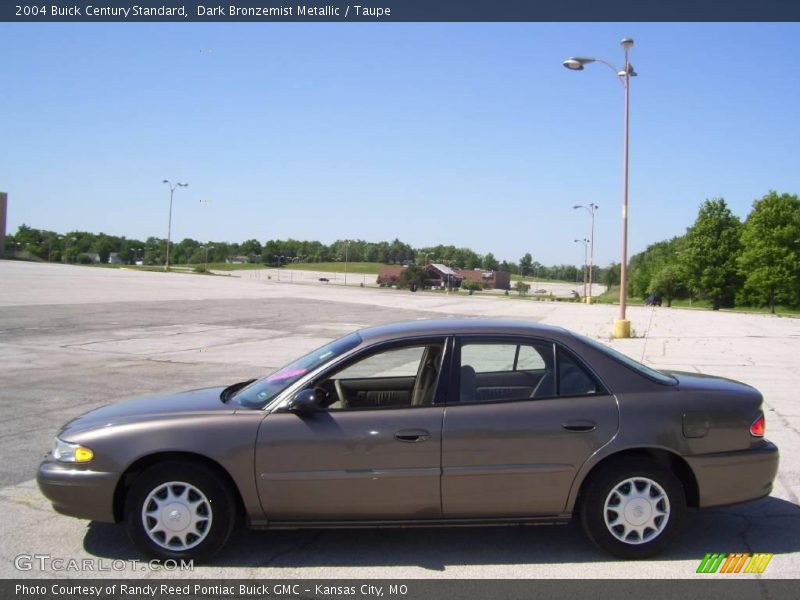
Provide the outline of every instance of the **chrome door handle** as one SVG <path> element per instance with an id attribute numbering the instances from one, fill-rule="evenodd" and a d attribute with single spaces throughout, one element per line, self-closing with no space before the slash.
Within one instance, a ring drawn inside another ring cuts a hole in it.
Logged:
<path id="1" fill-rule="evenodd" d="M 428 440 L 430 437 L 430 432 L 423 429 L 410 429 L 408 430 L 401 430 L 395 433 L 395 439 L 402 442 L 413 443 L 422 442 Z"/>

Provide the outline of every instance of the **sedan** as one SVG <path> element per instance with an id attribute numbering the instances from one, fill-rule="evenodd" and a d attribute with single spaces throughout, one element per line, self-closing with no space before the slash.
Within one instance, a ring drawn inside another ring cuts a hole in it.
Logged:
<path id="1" fill-rule="evenodd" d="M 124 522 L 131 538 L 144 553 L 161 558 L 206 560 L 224 546 L 238 518 L 258 529 L 563 523 L 578 518 L 590 539 L 602 549 L 620 558 L 644 558 L 663 550 L 677 534 L 686 510 L 752 501 L 770 494 L 778 465 L 778 449 L 766 439 L 761 393 L 744 383 L 700 374 L 653 370 L 596 341 L 559 328 L 523 322 L 479 320 L 441 320 L 391 324 L 357 331 L 327 344 L 266 377 L 232 385 L 143 398 L 98 408 L 64 426 L 38 471 L 39 487 L 59 513 L 102 522 Z"/>

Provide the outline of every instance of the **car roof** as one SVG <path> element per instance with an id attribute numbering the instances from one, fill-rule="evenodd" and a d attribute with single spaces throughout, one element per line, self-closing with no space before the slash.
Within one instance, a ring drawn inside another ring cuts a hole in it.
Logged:
<path id="1" fill-rule="evenodd" d="M 536 322 L 494 319 L 431 319 L 400 322 L 393 323 L 362 329 L 357 332 L 365 342 L 373 342 L 433 335 L 471 334 L 532 335 L 543 335 L 560 338 L 571 335 L 565 328 L 541 324 Z"/>

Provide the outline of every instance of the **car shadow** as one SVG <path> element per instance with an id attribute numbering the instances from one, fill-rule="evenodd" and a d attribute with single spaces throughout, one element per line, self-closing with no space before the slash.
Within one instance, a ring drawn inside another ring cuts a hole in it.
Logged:
<path id="1" fill-rule="evenodd" d="M 612 562 L 617 560 L 592 546 L 577 523 L 567 525 L 490 527 L 447 527 L 431 528 L 276 531 L 252 531 L 242 528 L 237 529 L 226 547 L 210 564 L 219 567 L 272 567 L 279 568 L 412 566 L 439 572 L 452 565 L 498 565 Z M 778 498 L 767 498 L 743 505 L 689 512 L 678 537 L 667 550 L 653 559 L 658 561 L 700 559 L 708 552 L 765 552 L 780 554 L 800 551 L 800 506 Z M 145 558 L 128 539 L 122 526 L 103 523 L 91 523 L 84 539 L 84 550 L 100 558 L 129 560 Z"/>

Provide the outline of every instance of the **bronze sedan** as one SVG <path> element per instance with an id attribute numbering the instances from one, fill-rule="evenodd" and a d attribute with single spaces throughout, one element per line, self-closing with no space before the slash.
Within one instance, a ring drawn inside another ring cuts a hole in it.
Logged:
<path id="1" fill-rule="evenodd" d="M 676 535 L 687 507 L 698 508 L 750 501 L 770 494 L 778 463 L 778 449 L 765 439 L 761 393 L 748 385 L 716 377 L 653 370 L 597 342 L 558 328 L 518 322 L 471 320 L 443 320 L 393 324 L 361 330 L 338 339 L 262 379 L 165 396 L 154 396 L 106 406 L 73 420 L 62 429 L 37 474 L 40 487 L 58 512 L 95 521 L 125 522 L 130 536 L 145 553 L 164 558 L 208 558 L 224 546 L 239 515 L 254 529 L 564 522 L 578 516 L 590 538 L 601 548 L 621 558 L 643 558 L 661 551 Z"/>

